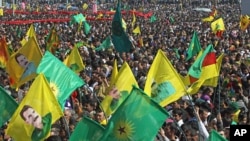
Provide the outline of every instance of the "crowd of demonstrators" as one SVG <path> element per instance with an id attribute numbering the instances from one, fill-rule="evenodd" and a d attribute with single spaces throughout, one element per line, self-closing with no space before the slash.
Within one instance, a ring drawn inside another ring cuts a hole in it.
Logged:
<path id="1" fill-rule="evenodd" d="M 94 48 L 99 46 L 104 39 L 111 34 L 111 20 L 93 20 L 87 22 L 92 26 L 90 34 L 85 34 L 83 30 L 79 32 L 77 24 L 70 25 L 69 22 L 57 23 L 48 22 L 42 23 L 34 23 L 38 44 L 44 54 L 46 47 L 46 43 L 45 39 L 52 27 L 55 27 L 60 38 L 60 44 L 55 55 L 63 61 L 76 42 L 82 41 L 87 43 L 78 49 L 85 64 L 85 68 L 79 75 L 87 84 L 76 90 L 71 96 L 66 103 L 64 113 L 64 117 L 59 120 L 52 126 L 51 135 L 47 140 L 59 140 L 66 141 L 82 117 L 86 116 L 98 122 L 105 127 L 108 119 L 99 104 L 107 95 L 106 91 L 109 84 L 114 60 L 116 59 L 119 67 L 126 61 L 131 68 L 138 83 L 140 88 L 143 89 L 148 71 L 158 50 L 162 49 L 180 75 L 185 76 L 195 59 L 185 61 L 186 53 L 194 31 L 197 31 L 202 48 L 206 48 L 208 44 L 213 44 L 216 51 L 217 58 L 222 53 L 226 53 L 222 63 L 219 82 L 217 87 L 206 87 L 202 86 L 198 93 L 191 96 L 185 96 L 165 107 L 171 116 L 162 126 L 157 135 L 155 140 L 160 141 L 177 140 L 186 141 L 184 140 L 202 141 L 207 139 L 211 130 L 216 130 L 227 139 L 230 140 L 229 130 L 231 124 L 250 124 L 249 108 L 250 84 L 249 68 L 250 58 L 250 39 L 249 28 L 245 31 L 241 31 L 239 27 L 240 12 L 240 8 L 239 4 L 228 1 L 215 5 L 219 16 L 223 18 L 226 29 L 221 39 L 215 36 L 210 29 L 210 23 L 203 23 L 201 19 L 208 16 L 209 13 L 193 10 L 194 6 L 189 3 L 182 4 L 178 1 L 169 3 L 159 3 L 147 1 L 140 3 L 133 1 L 129 1 L 128 4 L 131 9 L 142 10 L 145 12 L 152 11 L 158 19 L 154 22 L 150 22 L 148 18 L 140 17 L 136 17 L 136 26 L 140 26 L 141 31 L 140 35 L 133 33 L 131 14 L 124 14 L 123 17 L 127 24 L 127 32 L 134 46 L 129 53 L 118 53 L 113 46 L 108 49 L 100 51 L 95 51 Z M 1 36 L 5 37 L 13 52 L 18 50 L 21 46 L 20 41 L 26 36 L 26 32 L 29 28 L 31 24 L 10 25 L 12 24 L 0 24 L 0 30 Z M 10 95 L 12 95 L 19 103 L 28 91 L 32 82 L 28 82 L 20 87 L 17 91 L 10 86 L 7 72 L 1 68 L 0 79 L 0 83 Z M 19 15 L 10 13 L 0 17 L 0 21 L 59 18 L 70 18 L 71 15 Z M 11 137 L 5 134 L 7 124 L 2 127 L 1 132 L 2 140 L 11 140 Z M 101 10 L 108 10 L 115 8 L 115 4 L 104 4 L 98 8 Z M 17 27 L 22 29 L 21 35 L 14 31 Z M 97 16 L 87 10 L 87 16 Z M 212 3 L 205 3 L 210 8 L 214 7 Z M 143 45 L 138 41 L 141 37 L 143 40 Z"/>

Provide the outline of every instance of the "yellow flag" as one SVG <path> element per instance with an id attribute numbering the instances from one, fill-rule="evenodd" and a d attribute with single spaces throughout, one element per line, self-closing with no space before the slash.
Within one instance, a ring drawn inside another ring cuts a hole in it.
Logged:
<path id="1" fill-rule="evenodd" d="M 99 19 L 103 17 L 103 14 L 101 13 L 97 15 L 99 16 L 96 17 L 96 19 Z"/>
<path id="2" fill-rule="evenodd" d="M 42 57 L 42 54 L 40 49 L 34 37 L 31 37 L 26 44 L 13 54 L 12 54 L 7 63 L 6 70 L 9 74 L 10 77 L 17 87 L 21 86 L 21 85 L 30 80 L 31 80 L 37 76 L 36 71 L 37 67 L 39 64 Z"/>
<path id="3" fill-rule="evenodd" d="M 4 12 L 2 8 L 0 8 L 0 16 L 3 16 L 4 14 Z"/>
<path id="4" fill-rule="evenodd" d="M 85 67 L 84 63 L 83 65 L 82 57 L 81 57 L 77 47 L 76 44 L 73 49 L 72 49 L 70 54 L 68 55 L 64 61 L 64 64 L 70 68 L 72 70 L 77 73 L 78 73 L 84 69 Z"/>
<path id="5" fill-rule="evenodd" d="M 110 80 L 110 84 L 106 92 L 106 94 L 107 96 L 110 90 L 111 90 L 115 83 L 115 80 L 118 74 L 117 60 L 115 58 L 114 62 L 111 76 Z"/>
<path id="6" fill-rule="evenodd" d="M 85 10 L 88 8 L 88 4 L 84 3 L 82 7 L 84 11 Z"/>
<path id="7" fill-rule="evenodd" d="M 32 23 L 26 34 L 26 37 L 23 39 L 22 39 L 21 43 L 23 47 L 27 42 L 27 41 L 30 37 L 34 37 L 34 38 L 37 42 L 35 30 L 33 25 Z"/>
<path id="8" fill-rule="evenodd" d="M 51 125 L 60 118 L 63 114 L 59 105 L 44 75 L 43 74 L 39 74 L 36 78 L 34 82 L 32 84 L 28 92 L 24 98 L 19 105 L 12 117 L 8 125 L 7 132 L 7 134 L 11 136 L 16 141 L 36 141 L 43 140 L 50 135 L 50 133 Z"/>
<path id="9" fill-rule="evenodd" d="M 225 29 L 224 22 L 222 18 L 220 18 L 216 20 L 211 23 L 211 26 L 212 32 L 216 34 L 218 30 L 219 31 L 225 31 Z"/>
<path id="10" fill-rule="evenodd" d="M 133 28 L 136 22 L 136 17 L 133 11 L 133 17 L 132 24 L 132 28 Z"/>
<path id="11" fill-rule="evenodd" d="M 122 26 L 125 31 L 126 31 L 127 27 L 127 25 L 124 19 L 122 17 Z"/>
<path id="12" fill-rule="evenodd" d="M 139 25 L 133 30 L 134 35 L 135 34 L 141 34 L 140 28 Z"/>
<path id="13" fill-rule="evenodd" d="M 208 16 L 210 17 L 203 18 L 202 21 L 205 22 L 211 22 L 215 19 L 214 18 L 213 16 Z"/>
<path id="14" fill-rule="evenodd" d="M 165 106 L 177 100 L 185 94 L 185 86 L 179 75 L 170 62 L 162 50 L 158 50 L 157 54 L 154 59 L 152 64 L 147 75 L 147 79 L 146 80 L 144 89 L 145 93 L 152 97 L 152 98 L 162 106 Z"/>
<path id="15" fill-rule="evenodd" d="M 128 95 L 132 89 L 133 87 L 133 85 L 138 87 L 138 84 L 134 76 L 132 71 L 127 63 L 128 62 L 124 62 L 121 68 L 120 68 L 116 77 L 115 80 L 113 87 L 117 88 L 120 93 L 120 97 L 119 99 L 114 101 L 114 103 L 112 103 L 113 99 L 112 97 L 108 95 L 104 99 L 101 103 L 101 105 L 106 115 L 107 116 L 111 115 L 119 106 L 125 99 Z"/>
<path id="16" fill-rule="evenodd" d="M 248 26 L 250 23 L 250 17 L 249 19 L 248 15 L 243 15 L 245 16 L 241 15 L 240 22 L 240 28 L 242 31 L 246 30 Z"/>

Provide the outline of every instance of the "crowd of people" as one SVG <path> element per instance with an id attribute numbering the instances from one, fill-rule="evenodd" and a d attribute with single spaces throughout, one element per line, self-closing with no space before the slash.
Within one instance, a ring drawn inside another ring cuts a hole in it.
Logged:
<path id="1" fill-rule="evenodd" d="M 87 83 L 83 86 L 74 91 L 65 106 L 64 115 L 60 120 L 52 125 L 51 135 L 47 140 L 67 141 L 73 132 L 78 122 L 85 116 L 89 117 L 104 126 L 106 126 L 108 119 L 100 106 L 100 104 L 107 94 L 106 90 L 109 85 L 114 60 L 116 59 L 119 67 L 126 61 L 129 65 L 137 81 L 140 88 L 143 89 L 149 68 L 153 61 L 154 57 L 159 49 L 163 50 L 170 61 L 178 73 L 184 76 L 186 75 L 195 58 L 186 61 L 186 55 L 194 30 L 198 33 L 201 46 L 204 50 L 209 44 L 213 44 L 217 57 L 223 52 L 225 55 L 221 67 L 219 83 L 217 87 L 202 86 L 199 92 L 189 97 L 185 96 L 163 108 L 169 112 L 170 116 L 162 126 L 155 138 L 156 141 L 168 141 L 172 140 L 189 141 L 204 141 L 208 139 L 210 131 L 214 129 L 222 136 L 230 141 L 230 125 L 243 124 L 250 124 L 249 104 L 250 92 L 250 72 L 249 68 L 250 58 L 250 25 L 247 30 L 241 31 L 239 25 L 241 12 L 240 5 L 234 2 L 216 3 L 206 3 L 199 5 L 200 7 L 216 8 L 218 12 L 218 16 L 223 18 L 226 29 L 223 33 L 220 39 L 211 31 L 209 22 L 202 22 L 201 19 L 208 16 L 208 12 L 192 10 L 196 7 L 190 3 L 182 3 L 178 1 L 171 3 L 158 3 L 154 1 L 142 1 L 144 2 L 132 5 L 128 1 L 125 6 L 138 11 L 147 12 L 151 11 L 158 19 L 154 22 L 150 22 L 149 18 L 137 16 L 135 27 L 140 25 L 141 34 L 133 34 L 132 22 L 133 18 L 132 14 L 123 14 L 122 16 L 127 25 L 126 32 L 134 46 L 130 52 L 118 53 L 113 46 L 107 49 L 95 52 L 94 48 L 99 46 L 111 32 L 112 21 L 113 15 L 102 15 L 112 20 L 89 20 L 88 22 L 91 26 L 91 31 L 87 35 L 84 30 L 78 31 L 79 25 L 77 24 L 70 25 L 69 22 L 43 22 L 33 23 L 35 28 L 38 44 L 44 54 L 46 47 L 46 37 L 53 26 L 56 30 L 60 38 L 60 43 L 54 56 L 63 61 L 77 42 L 81 41 L 87 43 L 78 48 L 86 68 L 78 75 Z M 39 15 L 31 14 L 25 15 L 21 14 L 5 13 L 0 19 L 1 23 L 0 28 L 1 37 L 5 37 L 10 48 L 15 52 L 22 46 L 20 42 L 25 36 L 31 24 L 7 24 L 3 21 L 43 19 L 69 19 L 73 15 L 65 14 L 59 14 L 55 15 L 47 14 Z M 19 103 L 28 91 L 32 82 L 28 82 L 21 86 L 18 90 L 11 88 L 8 75 L 4 68 L 1 68 L 0 79 L 0 85 L 8 91 Z M 98 10 L 106 10 L 115 9 L 116 3 L 102 4 L 98 5 Z M 1 129 L 1 140 L 12 141 L 11 137 L 4 132 L 8 124 L 6 123 Z M 97 13 L 92 13 L 91 9 L 83 10 L 80 5 L 78 13 L 82 12 L 88 17 L 96 17 Z M 21 29 L 21 33 L 16 32 L 17 28 Z M 46 11 L 46 8 L 40 8 L 40 11 Z M 42 2 L 38 7 L 45 7 Z M 89 6 L 94 3 L 88 2 Z M 142 38 L 143 42 L 139 42 Z"/>

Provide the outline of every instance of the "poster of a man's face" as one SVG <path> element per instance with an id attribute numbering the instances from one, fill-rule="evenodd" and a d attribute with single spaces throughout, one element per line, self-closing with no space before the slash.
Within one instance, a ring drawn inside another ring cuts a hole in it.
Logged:
<path id="1" fill-rule="evenodd" d="M 27 105 L 25 105 L 21 111 L 20 114 L 23 120 L 27 123 L 34 126 L 35 127 L 39 129 L 42 129 L 43 127 L 42 118 L 31 106 Z"/>
<path id="2" fill-rule="evenodd" d="M 15 57 L 16 61 L 21 67 L 26 68 L 28 66 L 29 62 L 29 60 L 22 54 L 17 54 Z"/>

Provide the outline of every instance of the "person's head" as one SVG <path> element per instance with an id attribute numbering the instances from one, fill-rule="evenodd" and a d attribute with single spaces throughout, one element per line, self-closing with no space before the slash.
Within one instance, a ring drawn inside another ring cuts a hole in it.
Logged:
<path id="1" fill-rule="evenodd" d="M 28 66 L 29 60 L 25 57 L 26 56 L 20 53 L 18 53 L 15 55 L 15 59 L 16 61 L 21 67 L 25 68 Z"/>
<path id="2" fill-rule="evenodd" d="M 182 113 L 183 111 L 181 109 L 177 108 L 178 109 L 173 109 L 172 113 L 173 115 L 174 120 L 178 122 L 178 121 L 182 119 Z"/>
<path id="3" fill-rule="evenodd" d="M 42 118 L 32 107 L 28 105 L 24 105 L 20 113 L 21 118 L 27 123 L 34 126 L 35 127 L 39 129 L 42 129 L 43 127 Z"/>
<path id="4" fill-rule="evenodd" d="M 102 122 L 105 120 L 105 116 L 103 111 L 99 109 L 97 109 L 96 112 L 95 117 L 97 122 L 101 123 Z"/>

